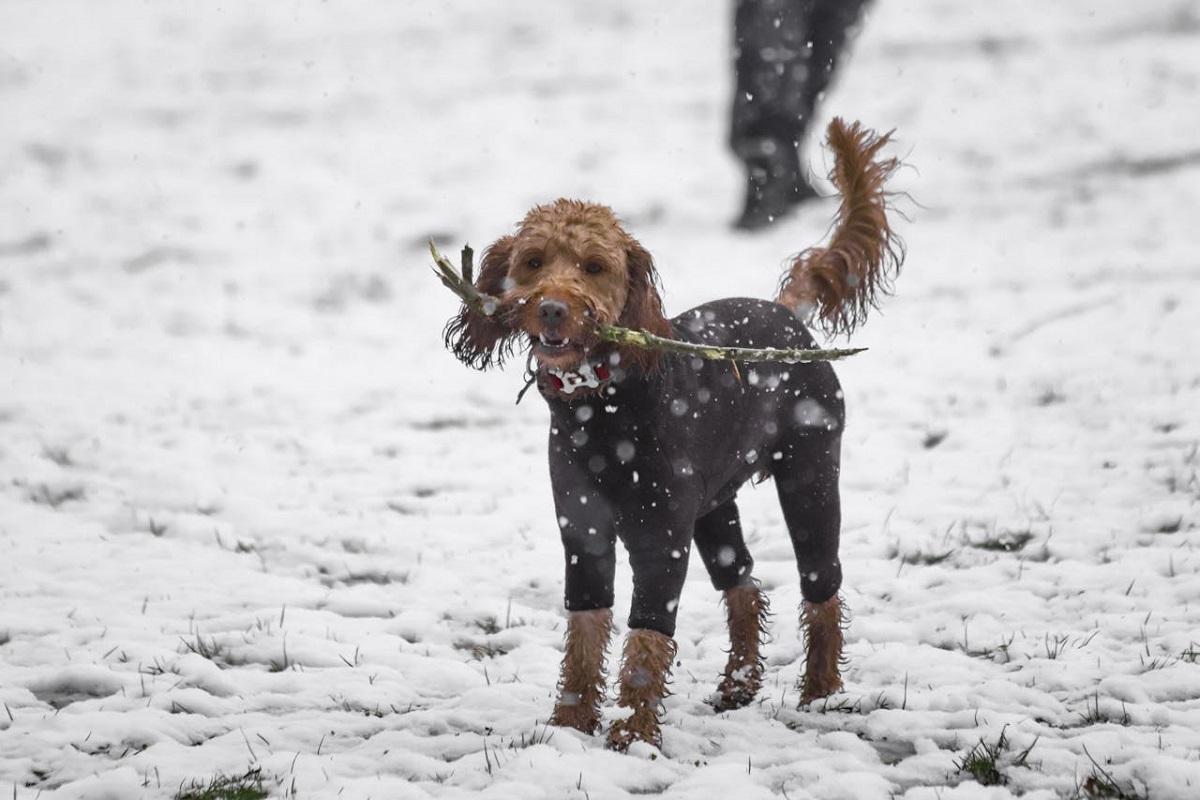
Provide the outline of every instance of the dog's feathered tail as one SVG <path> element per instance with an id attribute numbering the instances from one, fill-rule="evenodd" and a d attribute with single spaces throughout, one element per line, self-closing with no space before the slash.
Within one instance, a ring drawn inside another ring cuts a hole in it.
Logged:
<path id="1" fill-rule="evenodd" d="M 807 249 L 794 258 L 781 284 L 777 300 L 806 320 L 811 318 L 829 335 L 848 334 L 865 320 L 868 310 L 876 306 L 880 295 L 888 293 L 903 260 L 903 245 L 890 227 L 887 216 L 889 202 L 883 185 L 901 163 L 895 158 L 879 159 L 877 154 L 890 141 L 891 133 L 879 135 L 856 122 L 850 125 L 835 117 L 828 127 L 826 141 L 835 158 L 829 177 L 842 196 L 833 232 L 827 245 Z"/>

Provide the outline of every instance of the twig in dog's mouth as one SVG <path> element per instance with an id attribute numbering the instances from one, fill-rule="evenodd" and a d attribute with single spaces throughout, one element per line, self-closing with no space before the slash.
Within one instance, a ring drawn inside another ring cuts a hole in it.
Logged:
<path id="1" fill-rule="evenodd" d="M 817 349 L 797 348 L 776 348 L 770 347 L 754 348 L 697 344 L 662 337 L 643 331 L 636 331 L 615 326 L 600 325 L 597 329 L 599 337 L 605 341 L 647 349 L 681 354 L 709 360 L 727 360 L 735 362 L 772 362 L 799 363 L 838 360 L 863 351 L 868 348 Z"/>
<path id="2" fill-rule="evenodd" d="M 710 360 L 726 360 L 736 362 L 771 362 L 798 363 L 839 360 L 863 351 L 868 348 L 815 349 L 803 348 L 752 348 L 698 344 L 661 337 L 647 332 L 609 325 L 596 325 L 597 334 L 602 341 L 645 349 L 673 353 Z M 469 246 L 462 249 L 462 274 L 438 250 L 431 239 L 429 246 L 435 265 L 434 270 L 441 282 L 452 291 L 471 309 L 486 316 L 493 316 L 501 307 L 500 299 L 479 291 L 471 282 L 473 253 Z M 567 346 L 567 340 L 552 343 L 541 342 L 550 346 Z"/>

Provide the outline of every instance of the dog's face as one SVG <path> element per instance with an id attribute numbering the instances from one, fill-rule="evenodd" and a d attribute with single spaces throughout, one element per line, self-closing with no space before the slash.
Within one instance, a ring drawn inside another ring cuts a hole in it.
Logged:
<path id="1" fill-rule="evenodd" d="M 620 226 L 612 212 L 606 207 L 561 201 L 551 206 L 539 206 L 530 211 L 512 240 L 506 277 L 510 288 L 504 301 L 516 304 L 516 327 L 529 338 L 534 356 L 542 366 L 564 369 L 574 368 L 598 342 L 595 331 L 596 324 L 615 324 L 624 310 L 629 292 L 631 251 L 637 245 Z"/>
<path id="2" fill-rule="evenodd" d="M 500 299 L 500 308 L 486 318 L 465 308 L 446 326 L 447 343 L 463 362 L 482 369 L 500 360 L 518 344 L 527 343 L 540 368 L 572 370 L 588 359 L 600 344 L 596 326 L 610 324 L 664 334 L 669 330 L 663 315 L 653 263 L 647 251 L 623 229 L 610 208 L 596 204 L 562 199 L 531 209 L 513 234 L 499 239 L 485 251 L 476 287 Z M 646 367 L 649 363 L 647 351 L 615 351 L 620 362 Z"/>

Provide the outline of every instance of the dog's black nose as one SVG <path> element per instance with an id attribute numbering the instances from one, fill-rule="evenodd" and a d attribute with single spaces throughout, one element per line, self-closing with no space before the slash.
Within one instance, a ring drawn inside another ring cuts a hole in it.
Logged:
<path id="1" fill-rule="evenodd" d="M 552 325 L 560 324 L 566 319 L 569 309 L 565 303 L 556 300 L 546 299 L 539 302 L 538 312 L 540 320 L 544 323 Z"/>

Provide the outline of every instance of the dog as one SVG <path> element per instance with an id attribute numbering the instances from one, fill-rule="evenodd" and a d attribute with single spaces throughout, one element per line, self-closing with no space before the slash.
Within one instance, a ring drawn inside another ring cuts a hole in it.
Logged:
<path id="1" fill-rule="evenodd" d="M 773 478 L 798 563 L 806 655 L 800 690 L 802 704 L 840 690 L 844 615 L 841 599 L 839 468 L 844 409 L 842 390 L 829 362 L 734 364 L 603 342 L 596 326 L 610 324 L 689 342 L 728 346 L 814 348 L 806 320 L 833 334 L 849 334 L 889 290 L 903 260 L 903 247 L 889 225 L 886 183 L 899 162 L 878 156 L 891 137 L 834 119 L 825 140 L 836 159 L 830 175 L 842 198 L 828 245 L 807 249 L 792 260 L 774 301 L 738 298 L 711 301 L 668 320 L 664 312 L 654 260 L 606 206 L 566 198 L 531 209 L 515 230 L 486 248 L 475 287 L 498 299 L 498 307 L 478 310 L 465 305 L 444 329 L 445 343 L 463 363 L 481 370 L 500 363 L 520 346 L 529 348 L 530 370 L 550 409 L 549 470 L 565 560 L 565 650 L 551 723 L 592 734 L 599 731 L 606 679 L 605 658 L 611 633 L 616 541 L 625 545 L 633 574 L 633 595 L 619 678 L 618 706 L 630 713 L 611 725 L 606 743 L 621 751 L 638 741 L 661 747 L 661 712 L 674 656 L 676 615 L 693 542 L 715 589 L 724 594 L 731 649 L 713 704 L 720 712 L 749 704 L 762 686 L 764 667 L 760 650 L 770 604 L 753 575 L 753 560 L 744 540 L 735 497 L 740 486 L 756 476 Z"/>

